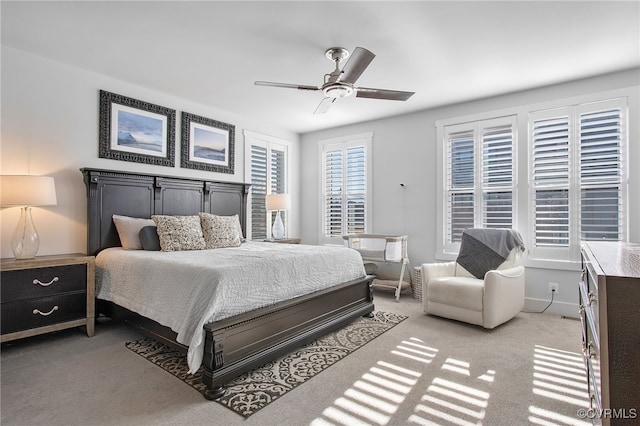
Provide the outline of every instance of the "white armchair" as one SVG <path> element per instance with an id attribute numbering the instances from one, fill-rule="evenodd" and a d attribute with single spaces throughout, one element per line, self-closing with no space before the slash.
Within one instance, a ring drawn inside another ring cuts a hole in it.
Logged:
<path id="1" fill-rule="evenodd" d="M 491 329 L 509 320 L 519 313 L 524 307 L 525 283 L 525 268 L 516 264 L 523 247 L 520 240 L 519 244 L 508 251 L 509 246 L 502 245 L 503 262 L 485 273 L 482 279 L 475 276 L 459 263 L 461 256 L 457 261 L 442 263 L 426 263 L 422 265 L 422 283 L 424 312 L 430 314 L 478 325 Z M 478 241 L 474 240 L 472 244 L 467 244 L 467 250 L 479 249 Z M 460 256 L 465 248 L 465 239 L 470 237 L 463 234 L 463 240 Z M 492 235 L 497 231 L 513 231 L 509 230 L 491 230 Z M 480 274 L 479 270 L 474 269 L 475 274 Z M 519 238 L 519 234 L 513 232 Z"/>

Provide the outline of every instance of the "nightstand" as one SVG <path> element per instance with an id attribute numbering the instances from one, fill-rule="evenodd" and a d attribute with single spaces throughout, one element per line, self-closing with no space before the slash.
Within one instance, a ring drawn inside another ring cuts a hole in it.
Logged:
<path id="1" fill-rule="evenodd" d="M 94 336 L 95 304 L 95 272 L 94 257 L 81 254 L 71 254 L 67 255 L 41 256 L 29 260 L 1 259 L 0 267 L 1 295 L 1 343 L 17 339 L 79 326 L 85 326 L 88 337 Z"/>
<path id="2" fill-rule="evenodd" d="M 299 244 L 301 240 L 300 238 L 287 238 L 283 239 L 278 239 L 280 240 L 272 239 L 266 239 L 262 241 L 266 242 L 278 243 L 295 244 Z"/>

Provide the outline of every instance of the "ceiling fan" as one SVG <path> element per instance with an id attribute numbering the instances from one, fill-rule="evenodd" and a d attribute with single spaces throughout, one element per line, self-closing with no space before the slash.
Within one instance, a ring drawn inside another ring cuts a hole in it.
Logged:
<path id="1" fill-rule="evenodd" d="M 353 86 L 357 80 L 375 57 L 373 53 L 363 47 L 357 47 L 351 55 L 347 49 L 340 47 L 332 47 L 325 52 L 326 57 L 335 63 L 335 70 L 325 75 L 323 84 L 319 87 L 314 86 L 261 81 L 256 81 L 255 85 L 279 87 L 310 91 L 322 91 L 325 96 L 316 109 L 313 114 L 325 113 L 337 99 L 353 95 L 355 93 L 356 97 L 378 99 L 404 101 L 408 100 L 415 92 L 410 92 L 360 87 Z M 341 70 L 340 63 L 349 57 L 349 59 Z"/>

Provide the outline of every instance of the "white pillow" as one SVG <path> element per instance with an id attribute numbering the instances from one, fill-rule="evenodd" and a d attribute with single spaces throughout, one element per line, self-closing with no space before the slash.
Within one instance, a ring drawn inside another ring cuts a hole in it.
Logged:
<path id="1" fill-rule="evenodd" d="M 122 247 L 127 250 L 139 250 L 143 249 L 139 235 L 141 229 L 146 226 L 154 226 L 155 224 L 152 219 L 137 218 L 119 215 L 113 215 L 112 218 L 119 236 Z"/>

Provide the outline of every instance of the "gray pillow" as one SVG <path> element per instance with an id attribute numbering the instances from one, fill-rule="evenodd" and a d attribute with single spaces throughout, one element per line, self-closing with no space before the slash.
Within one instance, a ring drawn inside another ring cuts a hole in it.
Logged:
<path id="1" fill-rule="evenodd" d="M 160 242 L 156 226 L 146 226 L 141 229 L 139 235 L 143 250 L 154 251 L 160 251 L 161 249 Z"/>

